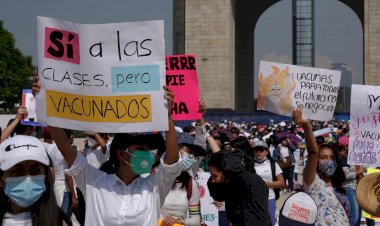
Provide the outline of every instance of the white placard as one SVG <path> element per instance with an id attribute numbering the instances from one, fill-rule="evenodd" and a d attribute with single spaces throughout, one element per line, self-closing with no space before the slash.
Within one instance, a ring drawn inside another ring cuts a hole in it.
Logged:
<path id="1" fill-rule="evenodd" d="M 201 209 L 202 220 L 206 223 L 207 226 L 218 226 L 219 222 L 218 210 L 212 202 L 214 201 L 210 195 L 207 184 L 207 182 L 210 176 L 210 172 L 202 172 L 197 174 L 196 182 L 198 183 L 200 195 Z"/>
<path id="2" fill-rule="evenodd" d="M 351 96 L 350 125 L 349 148 L 348 164 L 373 166 L 373 168 L 380 166 L 380 92 L 380 86 L 358 85 L 352 85 Z"/>
<path id="3" fill-rule="evenodd" d="M 45 122 L 50 125 L 85 131 L 106 132 L 142 132 L 168 129 L 167 109 L 162 86 L 165 84 L 164 21 L 129 22 L 106 24 L 79 24 L 46 17 L 37 17 L 38 41 L 38 74 L 40 78 L 39 82 L 42 88 L 36 97 L 39 120 Z"/>
<path id="4" fill-rule="evenodd" d="M 317 68 L 307 67 L 263 61 L 260 61 L 260 65 L 258 81 L 257 109 L 269 111 L 280 115 L 291 116 L 294 107 L 302 109 L 303 114 L 306 118 L 316 120 L 327 121 L 332 119 L 336 105 L 339 88 L 341 72 L 339 71 Z"/>

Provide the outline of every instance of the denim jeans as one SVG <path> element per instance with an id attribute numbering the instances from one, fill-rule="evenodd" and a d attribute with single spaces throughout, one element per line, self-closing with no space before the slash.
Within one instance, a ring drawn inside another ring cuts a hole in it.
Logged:
<path id="1" fill-rule="evenodd" d="M 268 210 L 271 222 L 273 226 L 276 224 L 276 219 L 275 215 L 276 211 L 276 201 L 275 199 L 271 199 L 269 200 L 268 201 Z"/>
<path id="2" fill-rule="evenodd" d="M 360 226 L 361 211 L 357 202 L 356 197 L 356 193 L 355 189 L 348 187 L 345 188 L 347 195 L 347 196 L 350 202 L 351 208 L 350 207 L 349 217 L 350 225 L 353 226 Z"/>

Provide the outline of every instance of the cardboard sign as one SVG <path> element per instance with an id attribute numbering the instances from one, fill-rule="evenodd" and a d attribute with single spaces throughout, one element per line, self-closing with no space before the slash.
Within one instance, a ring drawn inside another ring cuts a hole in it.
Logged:
<path id="1" fill-rule="evenodd" d="M 380 166 L 380 134 L 379 130 L 380 126 L 380 87 L 376 86 L 360 85 L 352 85 L 351 96 L 350 123 L 350 128 L 348 162 L 350 164 L 372 166 L 375 168 Z"/>
<path id="2" fill-rule="evenodd" d="M 214 204 L 211 203 L 214 201 L 210 195 L 207 184 L 207 182 L 210 176 L 210 172 L 200 172 L 202 173 L 197 173 L 196 181 L 197 181 L 199 189 L 200 197 L 201 210 L 202 220 L 209 226 L 217 226 L 219 225 L 219 221 L 218 210 Z"/>
<path id="3" fill-rule="evenodd" d="M 50 125 L 83 131 L 110 132 L 116 133 L 123 132 L 143 132 L 157 130 L 162 131 L 168 129 L 166 101 L 162 87 L 165 83 L 164 48 L 164 25 L 162 21 L 131 22 L 107 24 L 79 24 L 46 17 L 37 17 L 38 39 L 38 74 L 40 78 L 39 82 L 42 88 L 36 97 L 38 107 L 37 112 L 40 120 Z"/>
<path id="4" fill-rule="evenodd" d="M 175 55 L 171 56 L 166 56 L 166 83 L 173 91 L 175 96 L 175 100 L 172 112 L 173 120 L 194 120 L 199 119 L 203 116 L 198 112 L 199 106 L 199 93 L 198 82 L 195 59 L 195 55 Z"/>
<path id="5" fill-rule="evenodd" d="M 22 96 L 22 105 L 25 106 L 28 113 L 28 114 L 22 121 L 21 119 L 21 124 L 25 125 L 40 126 L 45 126 L 45 124 L 41 122 L 38 122 L 36 110 L 36 102 L 34 97 L 32 94 L 32 90 L 30 89 L 23 89 Z"/>
<path id="6" fill-rule="evenodd" d="M 260 61 L 258 84 L 257 109 L 269 111 L 280 115 L 291 116 L 293 108 L 298 108 L 302 109 L 303 114 L 306 118 L 315 120 L 328 121 L 332 119 L 336 105 L 339 88 L 341 73 L 340 71 L 331 70 L 276 63 L 272 62 Z"/>

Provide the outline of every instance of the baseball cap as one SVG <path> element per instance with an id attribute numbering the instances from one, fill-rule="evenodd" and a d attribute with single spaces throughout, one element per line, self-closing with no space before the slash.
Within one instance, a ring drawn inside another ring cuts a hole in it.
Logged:
<path id="1" fill-rule="evenodd" d="M 185 146 L 191 150 L 193 152 L 194 156 L 205 156 L 206 154 L 206 150 L 200 146 L 195 144 L 195 140 L 194 136 L 187 132 L 183 132 L 181 133 L 177 132 L 176 135 L 177 135 L 178 143 L 181 145 Z"/>
<path id="2" fill-rule="evenodd" d="M 317 206 L 315 202 L 310 195 L 304 192 L 298 192 L 289 196 L 285 201 L 280 211 L 279 216 L 279 226 L 310 226 L 315 225 L 317 217 L 318 210 Z"/>
<path id="3" fill-rule="evenodd" d="M 49 160 L 46 152 L 41 141 L 34 137 L 30 136 L 20 135 L 15 136 L 7 139 L 3 141 L 0 145 L 0 169 L 4 171 L 8 170 L 15 165 L 23 161 L 30 160 L 34 160 L 39 162 L 45 165 L 49 165 Z"/>
<path id="4" fill-rule="evenodd" d="M 259 147 L 263 147 L 267 149 L 268 149 L 268 146 L 266 142 L 262 140 L 259 140 L 255 142 L 253 148 L 253 149 Z"/>

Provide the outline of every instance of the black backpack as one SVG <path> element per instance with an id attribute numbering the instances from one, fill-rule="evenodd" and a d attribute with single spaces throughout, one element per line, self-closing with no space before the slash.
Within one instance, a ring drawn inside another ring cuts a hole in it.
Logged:
<path id="1" fill-rule="evenodd" d="M 271 160 L 270 162 L 272 174 L 272 180 L 275 181 L 277 180 L 275 173 L 276 173 L 275 161 Z M 279 188 L 274 188 L 275 198 L 275 200 L 278 200 L 280 196 L 280 193 L 281 189 Z"/>

